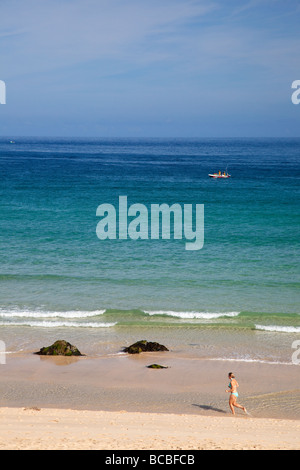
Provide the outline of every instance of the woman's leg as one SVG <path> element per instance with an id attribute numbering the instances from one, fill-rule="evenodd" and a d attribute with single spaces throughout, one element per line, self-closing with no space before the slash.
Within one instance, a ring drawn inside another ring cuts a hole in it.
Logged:
<path id="1" fill-rule="evenodd" d="M 229 402 L 229 406 L 233 415 L 235 415 L 234 406 L 234 402 L 236 399 L 237 398 L 233 395 L 230 395 Z"/>
<path id="2" fill-rule="evenodd" d="M 240 405 L 236 402 L 237 398 L 237 397 L 233 395 L 233 399 L 232 406 L 235 407 L 242 409 L 245 413 L 246 412 L 246 408 L 241 405 Z"/>

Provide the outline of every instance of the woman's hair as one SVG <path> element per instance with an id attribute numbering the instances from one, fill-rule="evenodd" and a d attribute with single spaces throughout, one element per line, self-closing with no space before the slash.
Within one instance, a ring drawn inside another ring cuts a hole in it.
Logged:
<path id="1" fill-rule="evenodd" d="M 234 374 L 232 372 L 228 372 L 230 373 L 228 374 L 230 378 L 235 378 Z"/>

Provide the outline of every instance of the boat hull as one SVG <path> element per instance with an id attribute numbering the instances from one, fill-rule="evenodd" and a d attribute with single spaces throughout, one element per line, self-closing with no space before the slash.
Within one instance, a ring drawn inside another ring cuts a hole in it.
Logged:
<path id="1" fill-rule="evenodd" d="M 225 178 L 229 178 L 232 176 L 230 175 L 225 175 L 213 174 L 209 174 L 209 177 L 214 178 L 223 178 L 227 179 Z"/>

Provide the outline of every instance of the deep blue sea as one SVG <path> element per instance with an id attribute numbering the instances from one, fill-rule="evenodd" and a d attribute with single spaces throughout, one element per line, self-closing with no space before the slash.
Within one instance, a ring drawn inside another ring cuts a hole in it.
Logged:
<path id="1" fill-rule="evenodd" d="M 18 138 L 0 138 L 0 323 L 2 327 L 71 328 L 117 328 L 121 326 L 155 326 L 246 329 L 296 333 L 300 333 L 300 294 L 299 283 L 300 243 L 300 139 L 68 139 Z M 97 206 L 106 203 L 118 208 L 119 196 L 128 196 L 128 206 L 138 203 L 150 208 L 152 204 L 204 204 L 204 246 L 200 251 L 186 251 L 184 239 L 113 240 L 99 240 L 95 231 L 100 218 L 96 216 Z M 214 180 L 208 174 L 228 170 L 231 178 Z"/>

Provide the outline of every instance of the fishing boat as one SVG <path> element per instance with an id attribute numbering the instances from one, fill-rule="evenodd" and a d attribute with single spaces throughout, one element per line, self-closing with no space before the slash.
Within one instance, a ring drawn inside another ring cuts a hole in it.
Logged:
<path id="1" fill-rule="evenodd" d="M 223 174 L 220 170 L 218 173 L 209 174 L 209 177 L 214 178 L 228 178 L 232 176 L 226 172 L 223 172 Z"/>

